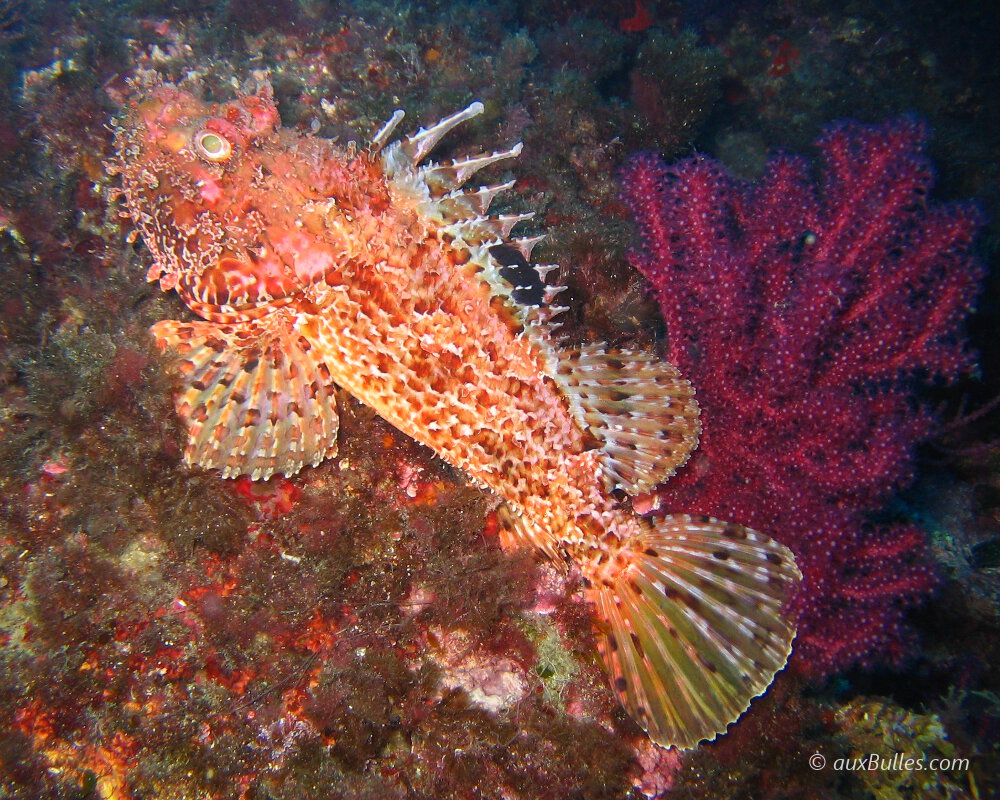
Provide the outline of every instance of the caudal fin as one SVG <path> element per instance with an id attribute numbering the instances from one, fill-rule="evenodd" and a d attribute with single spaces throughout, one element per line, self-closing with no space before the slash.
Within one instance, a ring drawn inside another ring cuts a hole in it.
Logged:
<path id="1" fill-rule="evenodd" d="M 677 515 L 661 519 L 622 550 L 621 569 L 610 577 L 594 580 L 588 592 L 598 616 L 598 646 L 622 705 L 658 745 L 689 748 L 718 736 L 747 709 L 752 699 L 765 691 L 789 657 L 795 630 L 785 614 L 784 604 L 801 575 L 788 548 L 749 528 L 705 517 Z"/>

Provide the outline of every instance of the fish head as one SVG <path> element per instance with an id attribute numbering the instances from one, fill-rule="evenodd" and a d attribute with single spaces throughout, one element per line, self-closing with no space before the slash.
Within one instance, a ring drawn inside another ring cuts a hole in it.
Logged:
<path id="1" fill-rule="evenodd" d="M 238 161 L 242 151 L 274 135 L 281 124 L 270 85 L 265 83 L 253 94 L 239 97 L 224 103 L 209 103 L 188 92 L 168 84 L 160 84 L 136 103 L 129 120 L 135 127 L 135 141 L 150 150 L 192 164 L 222 165 L 234 159 Z"/>
<path id="2" fill-rule="evenodd" d="M 121 178 L 121 194 L 128 213 L 154 258 L 146 278 L 158 282 L 163 290 L 176 289 L 194 311 L 215 319 L 234 310 L 268 307 L 301 289 L 310 277 L 289 262 L 287 237 L 301 228 L 294 218 L 303 200 L 305 188 L 296 185 L 300 171 L 287 165 L 297 135 L 282 129 L 270 86 L 265 84 L 257 92 L 222 103 L 208 102 L 176 86 L 163 83 L 141 90 L 116 126 L 117 159 L 112 166 Z M 296 242 L 309 248 L 311 242 Z"/>

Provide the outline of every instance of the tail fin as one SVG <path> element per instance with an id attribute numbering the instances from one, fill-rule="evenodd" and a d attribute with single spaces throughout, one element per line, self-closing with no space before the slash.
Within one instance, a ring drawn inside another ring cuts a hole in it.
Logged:
<path id="1" fill-rule="evenodd" d="M 597 610 L 600 651 L 622 705 L 658 745 L 688 748 L 715 737 L 748 708 L 751 700 L 764 692 L 788 658 L 795 632 L 792 624 L 784 615 L 783 605 L 801 575 L 788 548 L 744 526 L 704 517 L 678 515 L 664 518 L 624 546 L 621 570 L 609 578 L 594 580 L 588 592 Z"/>

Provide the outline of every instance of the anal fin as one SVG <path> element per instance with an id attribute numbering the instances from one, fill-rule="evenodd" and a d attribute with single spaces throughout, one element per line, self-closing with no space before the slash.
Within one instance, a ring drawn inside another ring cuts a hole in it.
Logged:
<path id="1" fill-rule="evenodd" d="M 618 573 L 593 580 L 589 593 L 599 620 L 598 646 L 621 704 L 658 745 L 688 748 L 714 738 L 745 711 L 753 698 L 764 692 L 788 659 L 795 632 L 784 605 L 801 576 L 790 551 L 770 538 L 742 526 L 705 517 L 678 515 L 664 518 L 628 544 L 620 555 Z"/>
<path id="2" fill-rule="evenodd" d="M 556 565 L 563 563 L 559 539 L 548 530 L 539 525 L 510 506 L 505 503 L 500 505 L 497 511 L 500 524 L 500 542 L 505 550 L 513 550 L 528 546 L 543 552 Z"/>
<path id="3" fill-rule="evenodd" d="M 311 346 L 290 328 L 278 331 L 258 320 L 228 325 L 202 321 L 184 322 L 169 320 L 155 324 L 151 330 L 160 348 L 172 350 L 176 356 L 175 369 L 185 382 L 175 399 L 176 410 L 188 428 L 188 440 L 183 457 L 188 464 L 221 471 L 226 478 L 246 474 L 255 480 L 268 478 L 277 471 L 290 476 L 307 464 L 315 464 L 335 454 L 339 423 L 335 400 L 336 388 L 325 365 L 311 355 Z"/>
<path id="4" fill-rule="evenodd" d="M 620 488 L 632 495 L 642 494 L 672 475 L 685 463 L 697 444 L 700 432 L 699 413 L 692 386 L 669 364 L 648 353 L 608 350 L 604 344 L 591 344 L 558 352 L 557 379 L 561 384 L 582 429 L 591 433 L 602 443 L 602 464 L 610 488 Z"/>

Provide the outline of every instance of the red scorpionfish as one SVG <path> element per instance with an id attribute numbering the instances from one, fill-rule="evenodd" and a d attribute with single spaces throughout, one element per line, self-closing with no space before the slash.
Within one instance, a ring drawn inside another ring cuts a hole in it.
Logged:
<path id="1" fill-rule="evenodd" d="M 630 716 L 661 746 L 691 747 L 724 731 L 786 664 L 795 632 L 783 605 L 801 576 L 788 549 L 759 532 L 711 518 L 672 514 L 650 522 L 620 504 L 615 491 L 639 495 L 675 473 L 696 446 L 700 430 L 693 388 L 672 366 L 647 353 L 562 343 L 554 332 L 558 287 L 546 280 L 554 268 L 530 262 L 536 238 L 511 237 L 511 229 L 531 214 L 489 216 L 491 201 L 514 182 L 467 188 L 468 179 L 485 167 L 517 156 L 522 146 L 445 163 L 425 159 L 445 133 L 484 111 L 480 103 L 394 141 L 400 110 L 362 150 L 282 128 L 269 86 L 224 104 L 207 103 L 175 86 L 154 81 L 141 87 L 117 126 L 114 171 L 120 175 L 123 204 L 154 259 L 147 278 L 181 295 L 193 318 L 162 321 L 151 330 L 160 346 L 174 354 L 183 385 L 175 405 L 188 430 L 185 460 L 228 476 L 290 474 L 336 454 L 338 386 L 501 498 L 506 542 L 531 544 L 556 563 L 578 567 L 611 685 Z"/>

